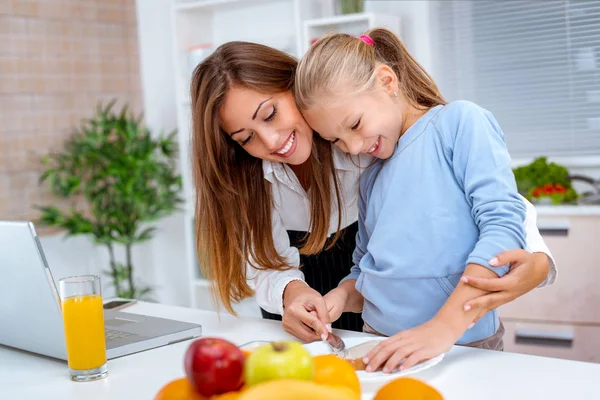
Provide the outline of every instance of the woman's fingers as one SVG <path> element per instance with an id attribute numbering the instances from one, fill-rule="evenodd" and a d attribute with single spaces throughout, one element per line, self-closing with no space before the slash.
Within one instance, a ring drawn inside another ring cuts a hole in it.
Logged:
<path id="1" fill-rule="evenodd" d="M 489 264 L 495 267 L 499 267 L 508 264 L 518 263 L 523 261 L 531 254 L 527 251 L 522 249 L 515 249 L 513 250 L 507 250 L 500 253 L 495 257 L 489 260 Z"/>
<path id="2" fill-rule="evenodd" d="M 311 311 L 315 310 L 316 316 L 314 313 L 310 313 L 311 317 L 310 321 L 306 319 L 304 322 L 320 334 L 324 336 L 323 338 L 325 339 L 331 330 L 331 322 L 327 306 L 323 297 L 313 298 L 309 303 L 307 308 Z"/>
<path id="3" fill-rule="evenodd" d="M 497 308 L 513 300 L 508 292 L 502 291 L 499 292 L 489 293 L 469 301 L 465 304 L 465 309 L 482 309 L 484 313 Z M 479 320 L 479 316 L 475 319 Z M 474 323 L 476 322 L 474 319 Z"/>
<path id="4" fill-rule="evenodd" d="M 311 342 L 320 339 L 322 326 L 315 313 L 311 313 L 299 304 L 291 304 L 286 310 L 284 314 L 282 323 L 285 331 L 306 342 Z"/>
<path id="5" fill-rule="evenodd" d="M 473 287 L 490 292 L 495 292 L 500 291 L 509 290 L 516 286 L 519 282 L 518 278 L 510 274 L 508 274 L 501 278 L 487 278 L 467 276 L 462 276 L 461 281 Z"/>

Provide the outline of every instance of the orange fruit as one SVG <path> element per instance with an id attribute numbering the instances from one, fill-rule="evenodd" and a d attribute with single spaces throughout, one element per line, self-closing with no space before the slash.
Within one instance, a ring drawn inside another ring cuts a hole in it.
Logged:
<path id="1" fill-rule="evenodd" d="M 357 399 L 360 399 L 361 392 L 360 382 L 353 366 L 350 362 L 335 355 L 330 354 L 328 355 L 321 355 L 313 357 L 315 369 L 314 377 L 313 381 L 318 384 L 330 386 L 341 386 L 348 389 L 355 394 Z"/>
<path id="2" fill-rule="evenodd" d="M 405 377 L 393 380 L 378 390 L 373 400 L 443 400 L 442 396 L 436 389 L 424 382 L 413 378 L 403 378 Z"/>
<path id="3" fill-rule="evenodd" d="M 197 393 L 192 384 L 187 378 L 181 378 L 172 381 L 162 387 L 153 400 L 208 400 L 198 393 Z"/>
<path id="4" fill-rule="evenodd" d="M 242 349 L 242 352 L 246 358 L 246 359 L 253 353 L 250 350 Z"/>

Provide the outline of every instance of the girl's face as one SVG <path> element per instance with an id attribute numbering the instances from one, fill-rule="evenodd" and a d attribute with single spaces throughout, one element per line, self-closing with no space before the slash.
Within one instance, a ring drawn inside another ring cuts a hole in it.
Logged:
<path id="1" fill-rule="evenodd" d="M 317 106 L 302 112 L 306 120 L 321 137 L 339 146 L 344 152 L 353 154 L 368 153 L 382 160 L 391 157 L 401 134 L 418 118 L 415 114 L 419 111 L 411 106 L 398 89 L 397 77 L 388 66 L 379 66 L 376 71 L 376 87 L 372 90 L 356 94 L 345 95 L 338 98 L 328 98 L 323 101 L 317 100 L 316 104 L 327 104 Z"/>
<path id="2" fill-rule="evenodd" d="M 311 153 L 313 132 L 298 110 L 292 93 L 288 91 L 275 94 L 267 94 L 241 87 L 232 87 L 227 94 L 225 101 L 219 112 L 222 127 L 227 134 L 251 155 L 260 159 L 297 165 L 301 164 L 308 160 Z"/>

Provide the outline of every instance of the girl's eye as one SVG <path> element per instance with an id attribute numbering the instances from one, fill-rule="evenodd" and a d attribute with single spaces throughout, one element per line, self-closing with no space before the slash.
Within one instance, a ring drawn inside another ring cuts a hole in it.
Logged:
<path id="1" fill-rule="evenodd" d="M 252 138 L 254 136 L 254 132 L 251 132 L 249 136 L 239 144 L 241 144 L 241 146 L 245 146 Z"/>
<path id="2" fill-rule="evenodd" d="M 276 109 L 275 105 L 273 105 L 273 109 L 271 114 L 264 120 L 267 122 L 268 122 L 272 121 L 275 117 L 277 113 L 277 109 Z"/>
<path id="3" fill-rule="evenodd" d="M 359 117 L 359 119 L 351 128 L 351 130 L 356 130 L 358 129 L 360 125 L 361 120 Z"/>

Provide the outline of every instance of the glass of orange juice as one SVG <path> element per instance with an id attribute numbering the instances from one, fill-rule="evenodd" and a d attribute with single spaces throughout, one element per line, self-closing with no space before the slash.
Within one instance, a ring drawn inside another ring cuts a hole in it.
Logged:
<path id="1" fill-rule="evenodd" d="M 91 381 L 107 377 L 106 350 L 103 305 L 101 291 L 100 277 L 93 275 L 84 275 L 64 278 L 59 280 L 61 299 L 69 371 L 72 381 Z"/>

